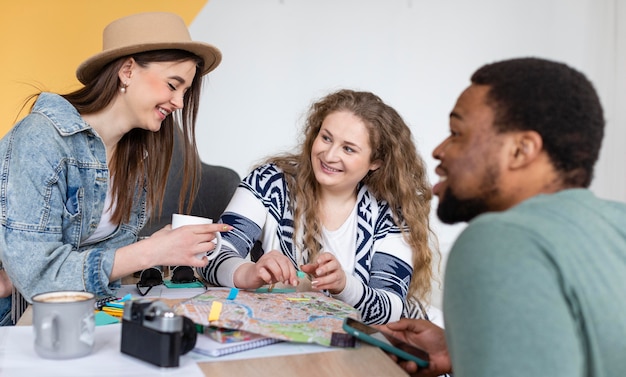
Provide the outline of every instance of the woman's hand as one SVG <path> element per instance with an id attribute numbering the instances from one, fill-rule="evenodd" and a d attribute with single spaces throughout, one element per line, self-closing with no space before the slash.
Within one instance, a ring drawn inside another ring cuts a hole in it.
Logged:
<path id="1" fill-rule="evenodd" d="M 262 255 L 260 259 L 255 263 L 247 263 L 241 266 L 235 271 L 234 280 L 235 286 L 241 288 L 258 288 L 263 285 L 268 284 L 284 283 L 286 285 L 298 286 L 297 272 L 290 259 L 281 252 L 276 249 Z"/>
<path id="2" fill-rule="evenodd" d="M 170 266 L 182 265 L 196 267 L 203 267 L 209 264 L 205 254 L 214 249 L 216 244 L 211 241 L 216 238 L 216 232 L 223 232 L 232 230 L 233 226 L 222 224 L 205 224 L 201 225 L 188 225 L 172 230 L 171 225 L 167 225 L 147 238 L 116 250 L 112 271 L 109 278 L 113 280 L 120 279 L 134 272 L 159 265 Z"/>
<path id="3" fill-rule="evenodd" d="M 202 224 L 200 225 L 187 225 L 174 229 L 169 225 L 156 232 L 151 237 L 138 242 L 149 242 L 154 260 L 153 265 L 181 265 L 199 267 L 205 266 L 208 262 L 205 255 L 216 247 L 213 241 L 216 237 L 216 233 L 231 230 L 233 226 L 222 224 Z"/>
<path id="4" fill-rule="evenodd" d="M 376 325 L 375 327 L 404 342 L 424 350 L 428 353 L 430 359 L 428 368 L 418 369 L 417 363 L 410 361 L 400 361 L 399 365 L 412 376 L 429 377 L 437 376 L 451 372 L 452 368 L 446 343 L 444 330 L 438 326 L 426 320 L 402 318 L 398 321 L 389 323 L 385 325 Z M 398 361 L 397 357 L 390 355 L 394 360 Z"/>
<path id="5" fill-rule="evenodd" d="M 344 290 L 346 283 L 346 275 L 340 263 L 332 253 L 324 252 L 318 256 L 316 263 L 305 264 L 300 267 L 302 271 L 313 276 L 311 283 L 312 289 L 327 290 L 332 294 L 339 294 Z"/>

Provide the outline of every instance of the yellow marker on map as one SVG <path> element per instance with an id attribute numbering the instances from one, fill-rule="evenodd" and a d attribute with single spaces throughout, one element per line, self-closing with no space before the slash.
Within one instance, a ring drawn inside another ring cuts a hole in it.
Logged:
<path id="1" fill-rule="evenodd" d="M 218 301 L 213 301 L 211 305 L 211 306 L 208 318 L 209 321 L 214 321 L 219 320 L 222 308 L 222 303 Z"/>
<path id="2" fill-rule="evenodd" d="M 306 297 L 287 297 L 286 300 L 293 301 L 310 301 L 310 298 Z"/>

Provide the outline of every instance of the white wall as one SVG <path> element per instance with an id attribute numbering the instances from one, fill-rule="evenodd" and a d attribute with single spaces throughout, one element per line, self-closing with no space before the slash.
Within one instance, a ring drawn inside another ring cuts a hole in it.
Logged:
<path id="1" fill-rule="evenodd" d="M 471 73 L 485 63 L 512 57 L 536 56 L 565 62 L 582 71 L 595 83 L 605 107 L 608 122 L 607 135 L 593 188 L 600 196 L 626 201 L 626 180 L 622 164 L 626 159 L 626 149 L 621 146 L 626 138 L 626 130 L 622 126 L 626 112 L 618 108 L 625 98 L 626 56 L 617 43 L 626 39 L 626 30 L 616 21 L 626 19 L 626 10 L 617 0 L 247 0 L 211 0 L 190 26 L 193 37 L 216 45 L 223 53 L 223 63 L 210 75 L 201 106 L 198 139 L 202 159 L 209 163 L 232 167 L 242 176 L 263 157 L 295 146 L 304 114 L 311 102 L 331 91 L 343 87 L 373 91 L 398 110 L 411 126 L 418 148 L 426 160 L 433 181 L 436 162 L 430 155 L 434 147 L 448 134 L 448 115 L 459 93 L 468 85 Z M 433 215 L 433 223 L 445 254 L 463 225 L 452 226 L 442 225 Z"/>

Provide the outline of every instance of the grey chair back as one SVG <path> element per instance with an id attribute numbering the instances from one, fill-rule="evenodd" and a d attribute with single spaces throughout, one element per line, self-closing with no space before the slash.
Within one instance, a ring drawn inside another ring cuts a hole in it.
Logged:
<path id="1" fill-rule="evenodd" d="M 240 176 L 232 169 L 222 166 L 211 165 L 201 162 L 201 180 L 199 190 L 192 207 L 191 215 L 207 217 L 217 221 L 229 202 L 241 180 Z M 181 132 L 175 132 L 176 137 L 170 170 L 168 178 L 162 210 L 160 215 L 154 214 L 140 233 L 140 237 L 148 236 L 171 222 L 172 213 L 178 213 L 178 204 L 181 193 L 182 177 L 182 143 L 178 142 Z"/>

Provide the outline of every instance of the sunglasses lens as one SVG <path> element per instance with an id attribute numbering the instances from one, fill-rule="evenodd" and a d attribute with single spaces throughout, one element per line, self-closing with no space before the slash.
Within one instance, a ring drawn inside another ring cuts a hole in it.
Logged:
<path id="1" fill-rule="evenodd" d="M 157 286 L 158 285 L 163 284 L 163 279 L 161 271 L 154 267 L 143 270 L 140 277 L 139 284 L 140 286 L 145 287 Z"/>
<path id="2" fill-rule="evenodd" d="M 173 271 L 172 274 L 171 282 L 177 284 L 192 283 L 196 281 L 197 279 L 191 266 L 176 266 Z"/>
<path id="3" fill-rule="evenodd" d="M 141 273 L 139 281 L 137 283 L 137 288 L 139 292 L 142 296 L 146 295 L 152 287 L 157 286 L 163 284 L 163 277 L 162 272 L 158 269 L 153 267 L 143 270 Z M 141 291 L 140 287 L 148 287 L 148 289 L 144 292 Z"/>

